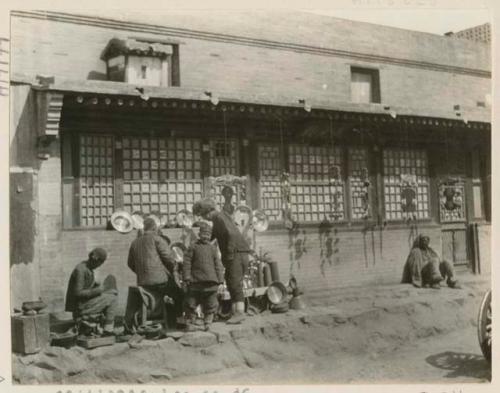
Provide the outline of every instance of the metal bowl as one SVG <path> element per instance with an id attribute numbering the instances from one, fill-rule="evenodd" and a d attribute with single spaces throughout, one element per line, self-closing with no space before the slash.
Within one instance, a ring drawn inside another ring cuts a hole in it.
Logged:
<path id="1" fill-rule="evenodd" d="M 267 230 L 269 225 L 269 221 L 267 216 L 264 211 L 258 209 L 253 211 L 253 215 L 252 220 L 253 228 L 258 232 L 263 232 Z"/>
<path id="2" fill-rule="evenodd" d="M 110 219 L 111 226 L 116 230 L 121 233 L 127 233 L 133 230 L 134 226 L 132 216 L 126 211 L 121 210 L 113 213 Z"/>
<path id="3" fill-rule="evenodd" d="M 43 309 L 47 307 L 47 305 L 42 301 L 28 301 L 22 303 L 22 310 L 25 312 L 34 310 L 32 311 L 34 311 L 38 312 Z"/>
<path id="4" fill-rule="evenodd" d="M 282 283 L 278 281 L 274 281 L 276 282 L 271 283 L 267 289 L 266 291 L 266 295 L 270 303 L 274 304 L 278 304 L 280 303 L 286 298 L 287 294 L 287 290 L 286 286 Z"/>

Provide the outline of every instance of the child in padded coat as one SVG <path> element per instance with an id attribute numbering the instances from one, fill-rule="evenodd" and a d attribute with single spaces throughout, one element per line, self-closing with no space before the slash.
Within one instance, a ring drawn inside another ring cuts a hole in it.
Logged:
<path id="1" fill-rule="evenodd" d="M 214 318 L 214 316 L 218 309 L 218 303 L 217 294 L 219 285 L 223 284 L 224 278 L 223 266 L 220 259 L 215 245 L 210 243 L 211 235 L 211 228 L 207 223 L 201 222 L 199 230 L 199 238 L 186 252 L 184 256 L 183 269 L 183 280 L 187 290 L 185 301 L 187 326 L 188 330 L 192 330 L 196 329 L 194 324 L 196 317 L 196 307 L 201 304 L 204 317 L 204 324 L 205 330 L 209 330 Z"/>

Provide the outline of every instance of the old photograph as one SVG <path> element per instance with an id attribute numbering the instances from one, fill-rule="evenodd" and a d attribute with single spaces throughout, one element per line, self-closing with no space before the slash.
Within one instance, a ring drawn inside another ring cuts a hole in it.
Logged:
<path id="1" fill-rule="evenodd" d="M 9 214 L 10 326 L 12 385 L 168 385 L 425 384 L 490 384 L 492 376 L 491 241 L 492 25 L 488 10 L 464 12 L 458 18 L 452 11 L 422 10 L 416 14 L 374 12 L 371 19 L 353 11 L 282 9 L 195 10 L 69 9 L 10 10 L 10 36 L 0 39 L 7 60 L 0 62 L 0 94 L 9 99 Z"/>

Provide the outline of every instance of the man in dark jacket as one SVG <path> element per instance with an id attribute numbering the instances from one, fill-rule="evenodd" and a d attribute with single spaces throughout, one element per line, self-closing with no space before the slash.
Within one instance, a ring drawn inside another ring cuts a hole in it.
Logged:
<path id="1" fill-rule="evenodd" d="M 174 324 L 175 318 L 182 316 L 182 291 L 175 282 L 174 277 L 174 271 L 176 264 L 173 253 L 165 239 L 159 234 L 156 222 L 151 218 L 144 219 L 144 230 L 142 234 L 132 242 L 129 252 L 128 261 L 128 267 L 137 275 L 137 285 L 145 289 L 145 290 L 159 299 L 168 296 L 174 301 L 173 310 L 169 310 L 169 319 L 171 324 Z M 132 326 L 131 319 L 133 316 L 133 311 L 127 306 L 125 321 L 128 327 Z"/>
<path id="2" fill-rule="evenodd" d="M 213 225 L 212 232 L 212 239 L 217 239 L 221 254 L 222 263 L 225 268 L 225 278 L 227 287 L 231 297 L 233 308 L 233 316 L 226 322 L 232 324 L 241 323 L 245 318 L 244 314 L 245 310 L 243 286 L 243 279 L 248 269 L 249 260 L 248 255 L 251 251 L 247 242 L 243 236 L 239 231 L 232 218 L 226 213 L 216 211 L 214 201 L 210 199 L 206 199 L 201 201 L 196 202 L 193 207 L 193 214 L 201 216 L 207 220 L 212 221 Z"/>
<path id="3" fill-rule="evenodd" d="M 95 282 L 94 274 L 94 270 L 101 266 L 107 258 L 107 254 L 105 250 L 101 248 L 95 248 L 89 254 L 88 260 L 82 262 L 77 265 L 71 274 L 67 290 L 65 307 L 66 311 L 72 312 L 74 320 L 81 317 L 103 313 L 105 318 L 104 329 L 104 334 L 112 334 L 114 327 L 114 321 L 117 304 L 117 293 L 116 289 L 107 290 Z"/>
<path id="4" fill-rule="evenodd" d="M 189 329 L 194 327 L 195 311 L 198 305 L 201 304 L 204 317 L 205 330 L 209 330 L 218 307 L 217 294 L 218 286 L 223 284 L 223 267 L 219 258 L 218 253 L 214 245 L 210 243 L 211 235 L 211 229 L 209 225 L 203 222 L 199 227 L 199 238 L 187 251 L 184 256 L 183 271 L 183 280 L 187 288 L 187 293 L 185 302 L 187 319 Z"/>

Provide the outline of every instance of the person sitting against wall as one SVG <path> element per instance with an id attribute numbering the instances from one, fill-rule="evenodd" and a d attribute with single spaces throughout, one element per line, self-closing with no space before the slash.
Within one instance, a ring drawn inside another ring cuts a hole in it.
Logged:
<path id="1" fill-rule="evenodd" d="M 79 263 L 74 269 L 70 277 L 66 297 L 65 310 L 73 313 L 74 320 L 100 314 L 104 314 L 104 318 L 103 335 L 114 335 L 114 322 L 117 305 L 117 298 L 118 292 L 115 288 L 106 288 L 95 281 L 94 270 L 98 268 L 103 264 L 107 257 L 106 251 L 102 248 L 95 248 L 89 253 L 88 260 Z M 106 278 L 105 282 L 113 281 Z"/>
<path id="2" fill-rule="evenodd" d="M 132 243 L 129 250 L 128 261 L 128 267 L 136 274 L 137 280 L 137 285 L 141 287 L 156 298 L 162 299 L 166 296 L 170 297 L 173 301 L 173 307 L 168 306 L 169 310 L 168 315 L 170 325 L 174 325 L 176 319 L 182 317 L 183 307 L 183 294 L 181 289 L 175 279 L 176 262 L 174 254 L 168 244 L 167 240 L 161 236 L 154 218 L 147 217 L 144 221 L 144 227 L 142 235 L 138 236 Z M 125 325 L 128 331 L 133 331 L 133 316 L 136 310 L 136 305 L 128 304 L 125 317 Z"/>
<path id="3" fill-rule="evenodd" d="M 439 255 L 429 246 L 430 238 L 424 235 L 418 235 L 414 242 L 413 246 L 407 259 L 404 269 L 402 283 L 412 283 L 416 287 L 430 287 L 439 290 L 441 281 L 445 279 L 448 286 L 457 289 L 461 288 L 455 276 L 453 265 L 449 262 L 445 260 L 440 260 Z"/>
<path id="4" fill-rule="evenodd" d="M 218 212 L 215 208 L 215 202 L 210 199 L 204 199 L 193 204 L 193 215 L 200 216 L 213 223 L 212 234 L 212 240 L 216 238 L 220 250 L 222 263 L 225 269 L 224 273 L 226 284 L 231 297 L 232 307 L 232 317 L 226 322 L 229 324 L 237 324 L 242 322 L 245 318 L 245 308 L 243 286 L 243 279 L 248 269 L 249 259 L 248 255 L 251 251 L 247 242 L 238 229 L 230 215 L 224 212 Z"/>

